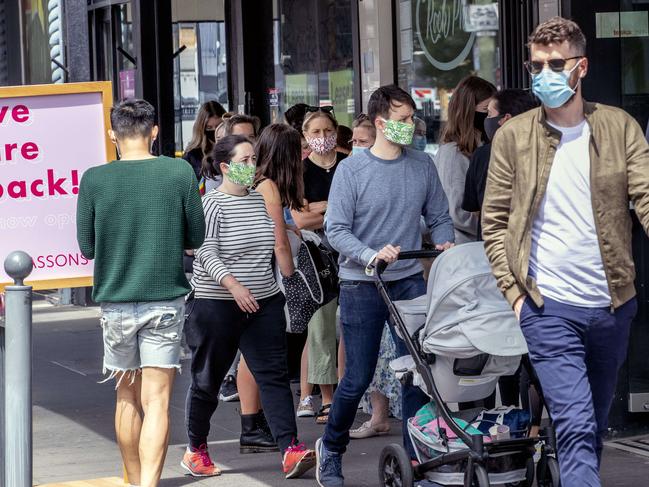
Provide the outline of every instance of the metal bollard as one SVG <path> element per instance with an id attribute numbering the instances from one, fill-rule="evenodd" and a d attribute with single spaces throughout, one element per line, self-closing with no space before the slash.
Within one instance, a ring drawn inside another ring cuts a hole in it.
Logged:
<path id="1" fill-rule="evenodd" d="M 7 257 L 4 264 L 5 272 L 13 279 L 15 284 L 5 288 L 5 314 L 4 383 L 5 387 L 4 408 L 4 485 L 15 487 L 32 487 L 32 286 L 24 286 L 24 280 L 33 270 L 33 260 L 26 252 L 14 251 Z"/>

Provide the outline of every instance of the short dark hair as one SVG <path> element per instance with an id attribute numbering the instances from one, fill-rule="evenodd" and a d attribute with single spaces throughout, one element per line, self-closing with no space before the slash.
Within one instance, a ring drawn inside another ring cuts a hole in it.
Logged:
<path id="1" fill-rule="evenodd" d="M 370 97 L 368 104 L 368 115 L 371 122 L 374 126 L 376 118 L 380 116 L 385 118 L 389 117 L 390 110 L 394 102 L 411 106 L 416 111 L 416 105 L 410 94 L 396 85 L 387 85 L 380 87 L 374 91 Z"/>
<path id="2" fill-rule="evenodd" d="M 150 136 L 155 123 L 156 116 L 154 107 L 148 102 L 142 99 L 130 99 L 121 102 L 113 107 L 110 114 L 111 127 L 118 139 L 146 137 Z"/>
<path id="3" fill-rule="evenodd" d="M 284 117 L 287 123 L 288 124 L 299 132 L 302 133 L 302 125 L 307 111 L 308 105 L 304 103 L 298 103 L 285 110 Z"/>
<path id="4" fill-rule="evenodd" d="M 496 103 L 496 107 L 500 115 L 510 114 L 512 116 L 516 116 L 528 111 L 539 106 L 539 102 L 528 90 L 516 89 L 506 89 L 495 93 L 494 98 Z"/>
<path id="5" fill-rule="evenodd" d="M 215 145 L 210 155 L 204 158 L 201 169 L 201 175 L 207 179 L 214 179 L 217 175 L 221 175 L 220 164 L 222 162 L 228 162 L 234 154 L 236 148 L 239 144 L 246 143 L 251 144 L 251 141 L 246 137 L 242 135 L 228 135 L 219 140 Z"/>
<path id="6" fill-rule="evenodd" d="M 251 124 L 253 127 L 254 134 L 256 137 L 259 133 L 261 122 L 259 118 L 255 116 L 250 116 L 243 114 L 236 114 L 231 117 L 227 119 L 223 122 L 225 125 L 225 135 L 232 135 L 232 131 L 235 126 L 241 124 Z"/>
<path id="7" fill-rule="evenodd" d="M 567 41 L 577 54 L 582 56 L 586 54 L 586 38 L 578 24 L 573 21 L 558 16 L 550 19 L 538 25 L 529 37 L 529 48 L 533 44 L 537 44 L 547 46 L 551 44 L 560 44 Z"/>

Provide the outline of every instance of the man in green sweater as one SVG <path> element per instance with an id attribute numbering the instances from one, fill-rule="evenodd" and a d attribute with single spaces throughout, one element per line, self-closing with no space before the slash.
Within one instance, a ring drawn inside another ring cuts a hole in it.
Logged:
<path id="1" fill-rule="evenodd" d="M 117 380 L 116 434 L 129 480 L 135 486 L 152 487 L 158 485 L 165 457 L 169 431 L 168 408 L 175 373 L 180 366 L 180 345 L 184 315 L 184 297 L 191 289 L 183 271 L 183 249 L 198 249 L 204 240 L 205 221 L 196 179 L 191 167 L 184 160 L 151 155 L 151 146 L 158 133 L 154 108 L 145 100 L 128 100 L 114 107 L 111 112 L 110 138 L 117 147 L 120 160 L 90 169 L 84 173 L 79 189 L 77 215 L 77 237 L 80 249 L 86 258 L 95 260 L 93 299 L 101 304 L 104 350 L 104 373 Z"/>

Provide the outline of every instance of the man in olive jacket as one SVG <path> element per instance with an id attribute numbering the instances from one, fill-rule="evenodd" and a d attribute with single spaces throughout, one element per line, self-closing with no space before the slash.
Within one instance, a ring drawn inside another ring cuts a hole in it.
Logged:
<path id="1" fill-rule="evenodd" d="M 631 322 L 637 310 L 634 285 L 634 263 L 632 259 L 630 201 L 645 230 L 649 229 L 649 147 L 639 126 L 625 111 L 615 108 L 583 101 L 580 81 L 587 75 L 586 39 L 576 23 L 558 17 L 539 25 L 530 38 L 530 60 L 526 64 L 532 78 L 533 90 L 544 105 L 505 123 L 495 135 L 487 183 L 482 222 L 486 250 L 499 286 L 517 314 L 556 429 L 562 486 L 600 486 L 599 463 L 619 367 L 625 359 Z"/>

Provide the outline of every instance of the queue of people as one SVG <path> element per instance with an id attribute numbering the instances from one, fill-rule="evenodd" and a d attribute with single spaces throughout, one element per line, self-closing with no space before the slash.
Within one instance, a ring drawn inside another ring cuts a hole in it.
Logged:
<path id="1" fill-rule="evenodd" d="M 415 117 L 416 105 L 409 93 L 394 85 L 379 87 L 370 97 L 367 108 L 349 128 L 339 126 L 332 108 L 298 104 L 286 111 L 286 121 L 261 128 L 258 118 L 226 112 L 217 102 L 207 102 L 200 108 L 183 162 L 149 152 L 158 131 L 152 106 L 143 100 L 128 100 L 112 108 L 110 138 L 119 148 L 120 160 L 86 171 L 80 184 L 77 222 L 80 251 L 95 262 L 94 300 L 101 302 L 106 380 L 117 380 L 116 434 L 130 483 L 135 486 L 157 486 L 164 464 L 169 430 L 168 407 L 183 336 L 191 352 L 191 382 L 186 399 L 187 448 L 180 463 L 193 477 L 221 475 L 207 448 L 211 419 L 221 399 L 241 401 L 241 453 L 278 452 L 286 479 L 298 478 L 314 467 L 320 487 L 344 486 L 342 459 L 350 441 L 388 433 L 390 415 L 403 418 L 403 442 L 413 461 L 416 457 L 404 424 L 430 399 L 417 386 L 399 384 L 388 369 L 389 360 L 408 354 L 404 342 L 388 323 L 389 312 L 373 281 L 378 262 L 391 264 L 383 274 L 391 300 L 412 299 L 427 293 L 422 265 L 416 260 L 398 261 L 400 251 L 422 248 L 422 232 L 439 251 L 482 238 L 499 287 L 519 318 L 533 370 L 500 380 L 502 404 L 530 407 L 532 414 L 531 436 L 538 432 L 544 398 L 558 436 L 558 456 L 563 486 L 598 486 L 602 444 L 618 370 L 625 356 L 630 323 L 636 311 L 628 206 L 630 199 L 645 230 L 649 229 L 649 147 L 638 124 L 623 111 L 582 100 L 581 81 L 588 71 L 584 36 L 576 23 L 556 17 L 538 26 L 530 38 L 529 70 L 536 99 L 524 90 L 498 90 L 488 81 L 469 75 L 455 88 L 435 161 L 427 154 L 426 124 Z M 300 398 L 295 408 L 287 366 L 286 309 L 291 281 L 301 280 L 291 242 L 308 232 L 338 258 L 339 294 L 327 297 L 310 318 L 302 359 Z M 300 442 L 297 417 L 314 417 L 325 429 L 312 450 Z M 372 418 L 352 430 L 361 400 Z M 318 384 L 323 404 L 317 412 L 313 400 L 313 387 Z M 191 284 L 186 278 L 183 256 L 191 269 Z M 493 407 L 496 393 L 479 406 Z"/>

